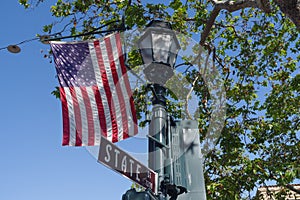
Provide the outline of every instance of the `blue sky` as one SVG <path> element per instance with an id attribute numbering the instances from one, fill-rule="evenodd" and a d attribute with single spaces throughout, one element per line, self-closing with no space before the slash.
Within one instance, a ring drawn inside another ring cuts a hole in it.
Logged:
<path id="1" fill-rule="evenodd" d="M 28 42 L 20 45 L 22 51 L 18 54 L 9 53 L 4 47 L 34 38 L 37 33 L 42 33 L 42 26 L 53 21 L 49 12 L 50 6 L 47 0 L 36 9 L 25 10 L 16 0 L 3 0 L 0 13 L 1 25 L 0 36 L 0 66 L 2 75 L 0 81 L 2 88 L 0 102 L 0 133 L 1 137 L 0 154 L 1 161 L 0 168 L 0 200 L 83 200 L 118 200 L 130 187 L 133 182 L 96 162 L 97 149 L 93 149 L 93 153 L 89 153 L 85 148 L 65 147 L 61 146 L 62 129 L 61 104 L 51 93 L 58 84 L 55 75 L 55 68 L 53 63 L 49 63 L 48 59 L 43 58 L 41 51 L 47 51 L 50 47 L 37 41 Z M 122 148 L 131 152 L 136 152 L 139 160 L 145 159 L 146 141 L 142 138 L 134 138 L 118 143 Z"/>
<path id="2" fill-rule="evenodd" d="M 0 199 L 7 200 L 68 200 L 121 199 L 122 194 L 131 186 L 132 182 L 98 163 L 94 157 L 85 148 L 61 147 L 62 126 L 60 101 L 50 94 L 58 83 L 55 77 L 54 64 L 49 63 L 48 59 L 43 58 L 42 50 L 46 51 L 49 47 L 37 41 L 33 41 L 20 45 L 22 51 L 18 54 L 9 53 L 5 48 L 0 51 L 1 84 L 0 113 L 0 132 L 1 136 L 0 155 L 1 160 L 0 171 Z M 0 33 L 0 48 L 34 38 L 37 33 L 42 33 L 42 26 L 52 22 L 51 16 L 49 12 L 50 6 L 44 3 L 37 9 L 25 10 L 19 4 L 17 0 L 4 0 L 0 9 L 1 28 Z M 123 143 L 125 147 L 135 146 L 139 139 L 131 139 Z"/>

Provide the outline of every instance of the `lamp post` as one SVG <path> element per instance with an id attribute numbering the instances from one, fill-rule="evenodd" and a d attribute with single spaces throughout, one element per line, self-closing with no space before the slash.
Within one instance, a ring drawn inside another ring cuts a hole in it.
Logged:
<path id="1" fill-rule="evenodd" d="M 148 166 L 158 174 L 158 193 L 155 197 L 148 189 L 142 192 L 137 192 L 133 189 L 129 190 L 122 196 L 122 200 L 206 200 L 204 180 L 202 166 L 202 161 L 198 128 L 198 122 L 194 120 L 173 121 L 166 111 L 166 89 L 164 85 L 173 75 L 177 54 L 180 48 L 178 40 L 169 23 L 163 21 L 155 20 L 148 25 L 143 34 L 138 41 L 139 50 L 143 61 L 144 67 L 143 71 L 148 82 L 148 86 L 151 90 L 153 94 L 152 105 L 152 115 L 149 127 L 148 141 L 149 145 L 148 153 L 149 153 Z"/>
<path id="2" fill-rule="evenodd" d="M 165 165 L 166 161 L 170 156 L 169 146 L 170 136 L 168 138 L 167 129 L 167 124 L 169 120 L 167 120 L 166 103 L 166 98 L 165 96 L 166 90 L 164 86 L 167 81 L 174 75 L 174 67 L 176 60 L 177 54 L 180 48 L 178 40 L 175 34 L 172 30 L 170 23 L 157 20 L 155 20 L 150 22 L 141 38 L 139 39 L 138 44 L 139 50 L 145 67 L 143 71 L 147 80 L 150 82 L 150 86 L 153 93 L 152 106 L 153 104 L 152 113 L 152 117 L 149 128 L 149 158 L 148 163 L 149 167 L 158 173 L 158 183 L 161 190 L 158 197 L 159 200 L 165 200 L 167 195 L 163 187 L 166 182 L 170 183 L 170 181 L 172 174 Z"/>

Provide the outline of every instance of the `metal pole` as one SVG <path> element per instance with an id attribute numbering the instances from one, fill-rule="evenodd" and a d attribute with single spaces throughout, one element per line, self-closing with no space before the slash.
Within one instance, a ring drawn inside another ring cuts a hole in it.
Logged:
<path id="1" fill-rule="evenodd" d="M 162 86 L 158 84 L 153 84 L 153 88 L 154 97 L 152 100 L 153 109 L 152 107 L 152 119 L 150 123 L 149 130 L 149 159 L 148 161 L 149 167 L 158 173 L 158 186 L 160 189 L 162 183 L 165 178 L 165 160 L 167 151 L 166 146 L 166 124 L 167 119 L 166 104 L 166 100 L 165 95 L 166 89 Z M 160 190 L 159 196 L 159 200 L 165 200 L 168 196 L 161 191 Z"/>
<path id="2" fill-rule="evenodd" d="M 165 159 L 165 177 L 166 175 L 165 180 L 170 184 L 174 184 L 174 173 L 173 169 L 174 169 L 173 163 L 172 142 L 172 131 L 171 124 L 173 121 L 170 115 L 168 113 L 167 118 L 167 123 L 166 144 L 168 147 L 167 151 L 167 155 Z"/>

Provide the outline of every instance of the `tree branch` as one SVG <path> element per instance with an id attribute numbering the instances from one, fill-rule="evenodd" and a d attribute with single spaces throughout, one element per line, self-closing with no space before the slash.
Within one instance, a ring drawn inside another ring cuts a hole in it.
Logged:
<path id="1" fill-rule="evenodd" d="M 202 34 L 201 35 L 200 45 L 204 46 L 205 41 L 209 34 L 211 29 L 214 24 L 216 18 L 219 14 L 220 10 L 219 8 L 215 7 L 212 12 L 210 17 L 206 24 L 205 28 Z"/>
<path id="2" fill-rule="evenodd" d="M 268 13 L 271 12 L 270 4 L 269 4 L 268 0 L 236 0 L 238 1 L 228 0 L 224 1 L 212 0 L 212 1 L 215 6 L 216 7 L 220 9 L 224 9 L 230 12 L 233 12 L 244 8 L 248 8 L 249 7 L 262 9 L 263 11 Z"/>
<path id="3" fill-rule="evenodd" d="M 271 13 L 271 8 L 268 0 L 236 0 L 238 1 L 228 0 L 222 1 L 216 0 L 212 0 L 212 2 L 215 6 L 208 21 L 207 22 L 204 30 L 201 36 L 200 45 L 204 45 L 205 41 L 209 34 L 213 25 L 214 25 L 215 20 L 219 13 L 222 9 L 232 12 L 245 8 L 250 8 L 248 7 L 256 8 L 260 9 L 267 13 Z"/>
<path id="4" fill-rule="evenodd" d="M 274 2 L 278 5 L 281 11 L 288 17 L 289 17 L 296 26 L 299 31 L 300 29 L 300 0 L 275 0 Z"/>

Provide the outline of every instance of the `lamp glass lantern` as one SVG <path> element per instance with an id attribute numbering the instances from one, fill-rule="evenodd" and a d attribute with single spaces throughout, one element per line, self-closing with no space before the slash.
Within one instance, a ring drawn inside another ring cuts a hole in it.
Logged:
<path id="1" fill-rule="evenodd" d="M 174 68 L 177 56 L 180 46 L 178 40 L 174 31 L 173 31 L 170 23 L 158 20 L 152 20 L 147 26 L 143 34 L 138 41 L 138 45 L 140 53 L 142 57 L 143 63 L 145 65 L 144 72 L 147 80 L 151 82 L 163 85 L 173 76 L 174 72 Z"/>

